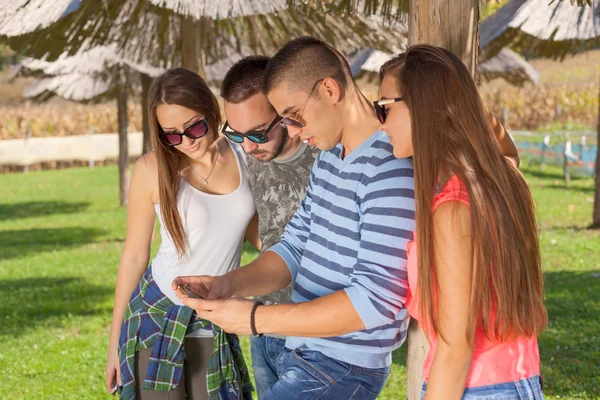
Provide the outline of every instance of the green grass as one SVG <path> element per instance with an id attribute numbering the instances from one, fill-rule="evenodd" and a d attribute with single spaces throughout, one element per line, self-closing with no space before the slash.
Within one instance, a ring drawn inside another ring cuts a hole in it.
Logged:
<path id="1" fill-rule="evenodd" d="M 118 206 L 116 167 L 107 168 L 58 170 L 0 176 L 0 288 L 2 293 L 0 307 L 0 398 L 21 399 L 109 399 L 103 388 L 105 358 L 116 272 L 125 232 L 125 210 Z M 600 398 L 600 233 L 585 229 L 591 220 L 593 189 L 592 179 L 573 179 L 568 189 L 563 187 L 560 170 L 548 168 L 541 174 L 535 168 L 526 172 L 537 202 L 542 232 L 541 236 L 550 324 L 540 339 L 543 371 L 547 382 L 546 394 L 549 399 L 567 398 L 576 399 Z M 391 377 L 381 398 L 391 400 L 405 397 L 405 351 L 403 347 L 395 353 Z M 244 254 L 244 262 L 251 260 L 257 253 L 247 250 Z M 243 337 L 244 352 L 249 356 L 248 339 Z M 156 252 L 158 234 L 152 248 Z"/>

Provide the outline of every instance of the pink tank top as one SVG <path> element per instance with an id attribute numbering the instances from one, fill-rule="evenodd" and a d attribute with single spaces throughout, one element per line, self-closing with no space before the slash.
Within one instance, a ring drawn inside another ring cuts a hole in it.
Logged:
<path id="1" fill-rule="evenodd" d="M 476 332 L 473 353 L 473 357 L 466 383 L 466 387 L 475 387 L 515 381 L 539 375 L 540 371 L 540 361 L 538 344 L 536 335 L 530 338 L 519 338 L 513 341 L 498 343 L 492 342 L 485 337 L 483 330 L 479 328 Z M 407 244 L 408 261 L 407 265 L 409 286 L 409 294 L 407 300 L 407 308 L 411 316 L 419 321 L 421 329 L 427 329 L 430 343 L 430 348 L 426 357 L 423 369 L 423 377 L 427 382 L 437 347 L 437 337 L 430 324 L 420 320 L 417 305 L 413 295 L 416 291 L 418 275 L 417 262 L 417 248 L 416 237 L 413 233 L 413 240 Z M 446 184 L 434 199 L 433 210 L 446 201 L 458 201 L 470 206 L 467 189 L 455 175 Z"/>

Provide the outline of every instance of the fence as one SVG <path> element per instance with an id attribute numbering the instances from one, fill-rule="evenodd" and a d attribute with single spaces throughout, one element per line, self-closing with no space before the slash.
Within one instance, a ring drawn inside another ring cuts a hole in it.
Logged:
<path id="1" fill-rule="evenodd" d="M 29 166 L 46 162 L 75 161 L 82 161 L 93 167 L 96 162 L 114 160 L 118 159 L 118 135 L 114 133 L 103 133 L 97 134 L 91 131 L 87 135 L 0 140 L 0 166 L 18 166 L 27 171 Z M 545 165 L 563 166 L 565 180 L 568 181 L 571 175 L 594 176 L 596 157 L 598 146 L 588 144 L 595 136 L 596 132 L 571 132 L 560 134 L 543 134 L 519 131 L 510 131 L 520 155 L 530 163 L 539 163 L 542 169 Z M 143 138 L 141 132 L 129 132 L 128 136 L 129 156 L 134 157 L 141 155 Z M 572 141 L 568 138 L 577 138 Z"/>
<path id="2" fill-rule="evenodd" d="M 88 135 L 57 137 L 45 137 L 20 139 L 0 140 L 0 165 L 20 166 L 27 172 L 29 166 L 49 162 L 72 161 L 85 161 L 91 168 L 99 161 L 118 160 L 119 147 L 118 142 L 118 133 L 101 133 L 97 134 L 91 131 Z M 140 156 L 142 151 L 142 132 L 129 132 L 128 137 L 128 147 L 130 157 Z"/>
<path id="3" fill-rule="evenodd" d="M 511 131 L 513 138 L 526 136 L 529 140 L 516 139 L 515 143 L 521 158 L 527 159 L 529 164 L 539 163 L 541 170 L 546 165 L 563 166 L 563 173 L 566 184 L 572 175 L 581 176 L 595 176 L 595 166 L 598 149 L 598 145 L 589 145 L 590 137 L 594 137 L 596 133 L 590 132 L 580 133 L 576 135 L 572 133 L 560 134 L 534 134 L 527 132 Z M 577 137 L 578 143 L 574 143 L 571 137 Z M 561 138 L 559 143 L 551 143 L 556 141 L 556 137 Z"/>

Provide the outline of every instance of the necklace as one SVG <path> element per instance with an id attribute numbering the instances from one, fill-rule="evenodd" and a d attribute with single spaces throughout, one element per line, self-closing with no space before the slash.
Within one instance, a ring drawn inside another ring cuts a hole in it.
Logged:
<path id="1" fill-rule="evenodd" d="M 219 151 L 217 147 L 217 153 L 213 162 L 212 168 L 206 178 L 202 177 L 199 172 L 195 169 L 193 165 L 190 164 L 190 166 L 195 173 L 203 180 L 204 185 L 208 185 L 208 180 L 214 169 L 216 165 L 216 161 L 217 161 L 219 155 Z"/>

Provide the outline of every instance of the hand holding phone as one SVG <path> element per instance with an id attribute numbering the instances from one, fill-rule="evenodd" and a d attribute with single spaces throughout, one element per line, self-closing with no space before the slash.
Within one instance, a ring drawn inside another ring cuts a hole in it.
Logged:
<path id="1" fill-rule="evenodd" d="M 115 395 L 117 392 L 119 388 L 119 387 L 116 383 L 111 389 L 110 394 L 111 396 L 115 396 Z"/>
<path id="2" fill-rule="evenodd" d="M 191 298 L 195 298 L 204 299 L 204 296 L 198 293 L 191 288 L 192 287 L 186 284 L 179 286 L 179 288 L 184 292 L 187 297 Z M 203 284 L 203 288 L 205 288 L 204 286 Z"/>

